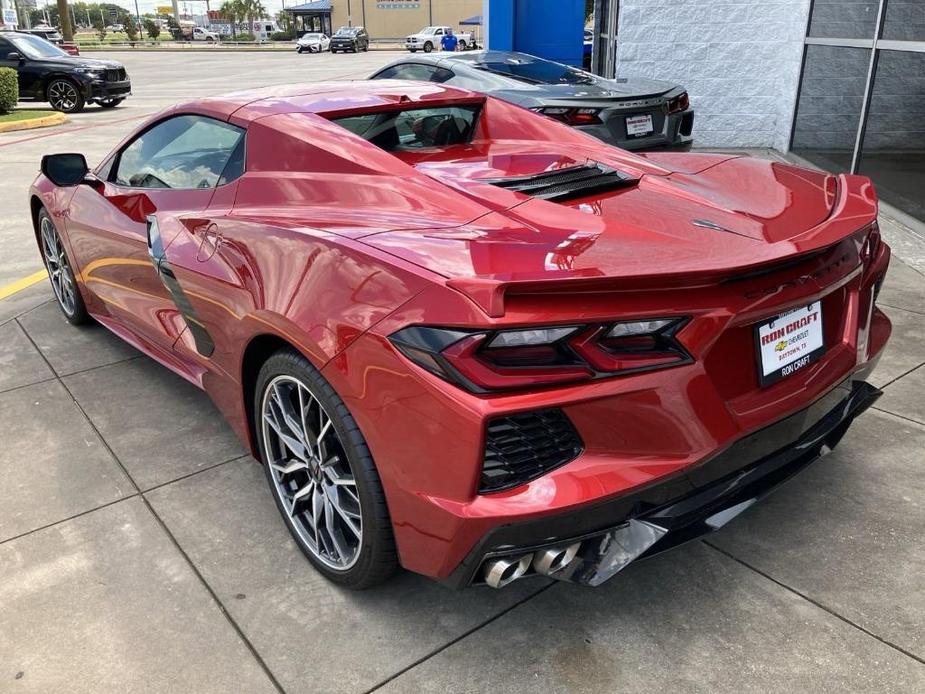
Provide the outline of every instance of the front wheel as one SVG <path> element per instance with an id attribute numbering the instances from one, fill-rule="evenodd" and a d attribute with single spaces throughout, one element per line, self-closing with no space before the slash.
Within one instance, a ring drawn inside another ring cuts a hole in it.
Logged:
<path id="1" fill-rule="evenodd" d="M 65 79 L 55 79 L 48 85 L 47 92 L 47 99 L 53 109 L 65 113 L 75 113 L 80 111 L 84 108 L 85 102 L 84 98 L 75 84 L 69 80 Z"/>
<path id="2" fill-rule="evenodd" d="M 417 49 L 415 48 L 411 48 L 408 50 L 412 53 L 416 53 L 417 51 Z"/>
<path id="3" fill-rule="evenodd" d="M 363 589 L 382 582 L 394 573 L 398 564 L 391 524 L 381 484 L 368 447 L 356 423 L 343 402 L 319 372 L 300 354 L 292 350 L 281 350 L 270 357 L 259 371 L 253 409 L 258 447 L 275 502 L 295 542 L 318 571 L 331 581 L 355 589 Z"/>
<path id="4" fill-rule="evenodd" d="M 297 52 L 298 54 L 302 54 L 303 52 L 303 48 L 300 46 L 297 47 Z"/>
<path id="5" fill-rule="evenodd" d="M 433 51 L 433 45 L 432 43 L 428 41 L 424 45 L 423 49 L 425 53 L 429 53 Z"/>
<path id="6" fill-rule="evenodd" d="M 91 320 L 79 291 L 66 251 L 51 217 L 44 207 L 38 213 L 39 239 L 43 257 L 57 302 L 65 317 L 71 324 L 78 325 L 89 323 Z"/>

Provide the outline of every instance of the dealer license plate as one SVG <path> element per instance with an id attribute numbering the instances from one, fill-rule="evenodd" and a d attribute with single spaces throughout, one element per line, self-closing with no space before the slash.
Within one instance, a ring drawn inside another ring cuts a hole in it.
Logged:
<path id="1" fill-rule="evenodd" d="M 758 348 L 761 386 L 767 386 L 804 368 L 818 360 L 824 352 L 823 327 L 820 301 L 785 313 L 759 324 L 756 328 L 756 340 Z"/>
<path id="2" fill-rule="evenodd" d="M 644 137 L 652 134 L 654 130 L 653 121 L 651 114 L 646 114 L 642 115 L 634 115 L 626 117 L 626 129 L 628 137 Z"/>

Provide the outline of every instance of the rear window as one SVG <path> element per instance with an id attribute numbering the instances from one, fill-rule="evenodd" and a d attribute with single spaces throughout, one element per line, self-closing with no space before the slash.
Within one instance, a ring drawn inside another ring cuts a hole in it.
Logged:
<path id="1" fill-rule="evenodd" d="M 535 84 L 594 84 L 595 78 L 591 74 L 570 66 L 521 54 L 502 60 L 492 60 L 476 63 L 472 65 L 478 69 L 512 78 L 519 81 Z"/>
<path id="2" fill-rule="evenodd" d="M 465 144 L 472 140 L 480 109 L 479 105 L 466 105 L 414 109 L 371 113 L 332 119 L 335 123 L 386 151 L 409 150 Z"/>

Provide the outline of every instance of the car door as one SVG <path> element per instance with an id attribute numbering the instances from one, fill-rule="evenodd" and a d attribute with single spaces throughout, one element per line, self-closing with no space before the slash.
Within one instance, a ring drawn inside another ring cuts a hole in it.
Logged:
<path id="1" fill-rule="evenodd" d="M 210 225 L 210 206 L 217 197 L 229 208 L 233 201 L 215 194 L 229 184 L 223 176 L 236 151 L 243 151 L 244 130 L 202 115 L 183 114 L 167 118 L 147 129 L 126 144 L 98 171 L 100 180 L 93 186 L 78 186 L 70 205 L 67 222 L 68 237 L 85 287 L 89 289 L 96 312 L 106 315 L 141 339 L 167 351 L 187 326 L 186 317 L 150 257 L 148 241 L 149 216 L 174 223 L 160 223 L 162 246 L 168 246 L 181 223 L 193 233 L 205 235 Z"/>
<path id="2" fill-rule="evenodd" d="M 20 98 L 24 97 L 28 95 L 23 88 L 23 77 L 21 71 L 23 60 L 19 59 L 11 60 L 7 57 L 10 53 L 19 52 L 8 40 L 0 36 L 0 67 L 4 67 L 11 68 L 17 71 L 19 86 L 19 94 Z"/>

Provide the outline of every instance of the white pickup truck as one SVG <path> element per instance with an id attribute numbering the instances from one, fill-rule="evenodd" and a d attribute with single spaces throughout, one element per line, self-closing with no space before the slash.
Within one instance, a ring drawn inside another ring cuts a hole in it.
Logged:
<path id="1" fill-rule="evenodd" d="M 414 34 L 410 35 L 406 37 L 405 44 L 406 49 L 413 53 L 419 50 L 423 50 L 426 54 L 441 47 L 441 42 L 443 38 L 452 28 L 448 26 L 429 26 Z M 458 40 L 458 50 L 464 50 L 475 47 L 471 32 L 462 33 L 453 31 Z"/>
<path id="2" fill-rule="evenodd" d="M 197 26 L 192 29 L 191 38 L 194 42 L 195 41 L 219 42 L 219 35 L 215 32 L 209 31 Z"/>

